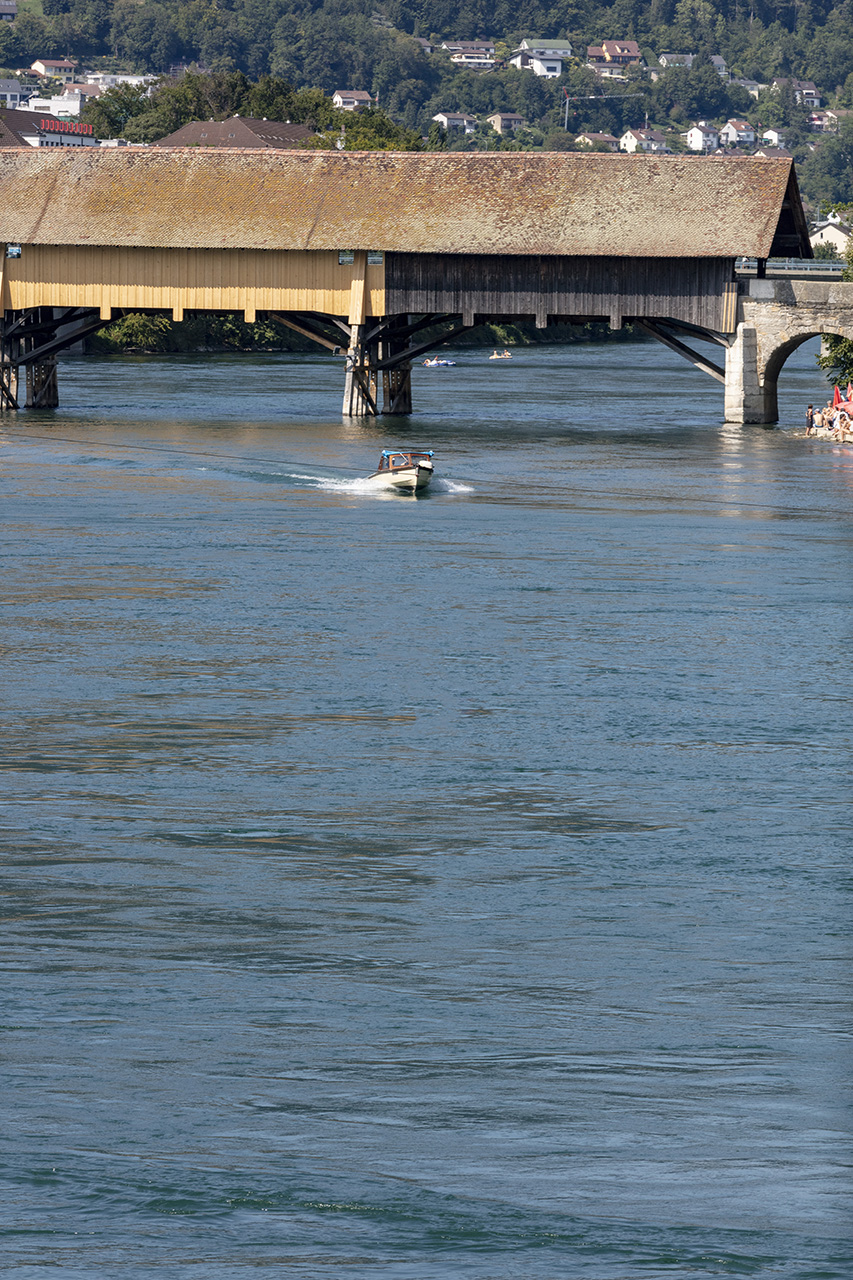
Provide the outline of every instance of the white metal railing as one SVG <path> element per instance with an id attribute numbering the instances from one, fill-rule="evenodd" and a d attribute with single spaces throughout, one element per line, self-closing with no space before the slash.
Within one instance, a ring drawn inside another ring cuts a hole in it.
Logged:
<path id="1" fill-rule="evenodd" d="M 843 260 L 819 259 L 806 260 L 793 258 L 780 259 L 767 259 L 766 266 L 767 273 L 816 273 L 841 274 L 847 265 Z M 735 270 L 744 272 L 757 271 L 757 260 L 753 258 L 737 258 L 735 264 Z"/>

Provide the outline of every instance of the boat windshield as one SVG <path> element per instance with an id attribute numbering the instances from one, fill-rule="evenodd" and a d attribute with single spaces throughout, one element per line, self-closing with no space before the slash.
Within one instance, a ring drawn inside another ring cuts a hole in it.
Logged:
<path id="1" fill-rule="evenodd" d="M 383 449 L 379 462 L 378 470 L 398 469 L 402 467 L 412 467 L 423 461 L 429 461 L 433 456 L 433 450 L 420 450 L 408 452 L 400 452 Z"/>

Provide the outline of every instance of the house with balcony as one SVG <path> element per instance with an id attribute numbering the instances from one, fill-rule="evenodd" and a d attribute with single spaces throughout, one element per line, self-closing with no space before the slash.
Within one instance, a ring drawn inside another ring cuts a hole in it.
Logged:
<path id="1" fill-rule="evenodd" d="M 756 139 L 755 129 L 746 121 L 739 119 L 730 119 L 720 130 L 719 135 L 721 144 L 730 147 L 752 145 Z"/>
<path id="2" fill-rule="evenodd" d="M 368 92 L 359 90 L 336 90 L 332 97 L 333 104 L 336 108 L 347 111 L 355 111 L 372 106 L 373 100 Z"/>
<path id="3" fill-rule="evenodd" d="M 588 46 L 587 51 L 587 64 L 602 75 L 619 75 L 629 66 L 642 66 L 642 55 L 636 40 L 605 40 L 598 46 Z"/>
<path id="4" fill-rule="evenodd" d="M 820 92 L 813 82 L 786 78 L 777 78 L 772 81 L 771 87 L 772 91 L 778 91 L 789 85 L 793 92 L 797 103 L 805 106 L 810 110 L 815 110 L 821 106 Z"/>
<path id="5" fill-rule="evenodd" d="M 471 134 L 475 132 L 477 127 L 477 121 L 475 117 L 462 113 L 444 111 L 433 115 L 432 120 L 437 122 L 448 132 L 452 129 L 461 130 L 466 134 Z"/>
<path id="6" fill-rule="evenodd" d="M 704 121 L 699 121 L 690 128 L 684 136 L 688 150 L 699 153 L 709 153 L 715 150 L 719 145 L 719 131 L 713 126 L 708 124 Z"/>

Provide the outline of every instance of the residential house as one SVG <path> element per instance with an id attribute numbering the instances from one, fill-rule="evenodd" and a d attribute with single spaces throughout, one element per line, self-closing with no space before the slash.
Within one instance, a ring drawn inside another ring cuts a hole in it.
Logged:
<path id="1" fill-rule="evenodd" d="M 841 123 L 853 116 L 853 111 L 845 108 L 834 108 L 812 112 L 809 119 L 811 130 L 818 132 L 836 132 Z"/>
<path id="2" fill-rule="evenodd" d="M 642 66 L 642 57 L 638 44 L 632 40 L 605 40 L 598 46 L 588 46 L 587 51 L 587 63 L 603 75 L 614 75 L 623 72 L 626 67 L 633 65 Z"/>
<path id="3" fill-rule="evenodd" d="M 94 137 L 92 126 L 84 123 L 61 120 L 51 116 L 40 116 L 28 110 L 9 110 L 2 114 L 2 124 L 6 132 L 0 136 L 0 145 L 42 147 L 99 146 L 98 139 Z M 15 140 L 2 141 L 9 135 Z"/>
<path id="4" fill-rule="evenodd" d="M 0 79 L 0 105 L 8 109 L 16 109 L 20 106 L 22 101 L 21 88 L 21 83 L 16 79 Z"/>
<path id="5" fill-rule="evenodd" d="M 773 128 L 769 128 L 761 134 L 762 142 L 774 148 L 780 148 L 785 146 L 785 139 L 783 133 L 779 129 Z"/>
<path id="6" fill-rule="evenodd" d="M 452 53 L 450 60 L 454 65 L 474 70 L 487 71 L 492 70 L 495 65 L 494 57 L 473 51 L 467 52 Z"/>
<path id="7" fill-rule="evenodd" d="M 821 104 L 820 93 L 813 82 L 786 78 L 777 78 L 772 81 L 771 87 L 775 92 L 790 84 L 797 102 L 812 110 L 819 108 Z"/>
<path id="8" fill-rule="evenodd" d="M 528 69 L 538 76 L 548 78 L 557 78 L 563 73 L 563 64 L 572 57 L 572 46 L 567 42 L 563 44 L 550 44 L 531 39 L 522 40 L 518 49 L 514 51 L 509 60 L 510 64 L 520 69 Z"/>
<path id="9" fill-rule="evenodd" d="M 762 91 L 768 87 L 767 84 L 763 83 L 747 78 L 739 78 L 732 81 L 734 85 L 744 88 L 751 96 L 757 99 Z"/>
<path id="10" fill-rule="evenodd" d="M 756 138 L 755 131 L 747 121 L 738 119 L 730 119 L 719 131 L 720 142 L 726 146 L 741 146 L 754 144 Z"/>
<path id="11" fill-rule="evenodd" d="M 710 55 L 710 61 L 721 78 L 726 78 L 728 74 L 727 67 L 724 59 L 719 55 Z"/>
<path id="12" fill-rule="evenodd" d="M 373 101 L 369 92 L 358 90 L 336 90 L 332 97 L 332 101 L 335 107 L 347 111 L 354 111 L 371 106 Z"/>
<path id="13" fill-rule="evenodd" d="M 646 128 L 628 129 L 619 139 L 619 149 L 630 154 L 640 151 L 646 153 L 664 153 L 668 151 L 664 134 L 656 130 Z"/>
<path id="14" fill-rule="evenodd" d="M 691 68 L 696 55 L 683 53 L 661 53 L 658 58 L 659 64 L 666 69 L 670 69 L 674 67 L 684 68 L 689 70 Z"/>
<path id="15" fill-rule="evenodd" d="M 74 82 L 77 64 L 67 60 L 54 60 L 42 59 L 34 62 L 30 69 L 42 78 L 59 79 L 66 83 Z"/>
<path id="16" fill-rule="evenodd" d="M 685 135 L 686 144 L 690 151 L 708 153 L 716 149 L 719 145 L 719 131 L 713 126 L 708 124 L 704 121 L 699 121 L 690 128 Z"/>
<path id="17" fill-rule="evenodd" d="M 452 54 L 472 54 L 494 59 L 495 53 L 495 43 L 490 40 L 485 39 L 476 41 L 453 40 L 443 41 L 440 47 Z"/>
<path id="18" fill-rule="evenodd" d="M 475 70 L 491 70 L 495 64 L 495 46 L 493 41 L 487 40 L 472 41 L 450 40 L 442 43 L 441 48 L 449 52 L 451 62 L 458 66 L 464 67 Z"/>
<path id="19" fill-rule="evenodd" d="M 463 113 L 445 111 L 435 114 L 432 119 L 438 122 L 445 130 L 462 129 L 466 135 L 476 132 L 477 125 L 476 118 Z"/>
<path id="20" fill-rule="evenodd" d="M 17 15 L 17 0 L 0 0 L 0 21 L 4 21 L 13 22 Z"/>
<path id="21" fill-rule="evenodd" d="M 104 90 L 122 85 L 141 88 L 152 85 L 157 81 L 158 77 L 154 75 L 137 75 L 122 73 L 86 72 L 84 78 L 87 85 L 95 85 Z"/>
<path id="22" fill-rule="evenodd" d="M 487 117 L 488 121 L 499 134 L 510 133 L 526 127 L 528 123 L 526 119 L 517 113 L 495 113 Z"/>
<path id="23" fill-rule="evenodd" d="M 813 248 L 822 245 L 831 245 L 841 257 L 845 257 L 850 241 L 851 231 L 849 226 L 838 219 L 836 214 L 834 220 L 831 214 L 830 219 L 817 223 L 809 239 Z"/>
<path id="24" fill-rule="evenodd" d="M 756 156 L 764 158 L 792 158 L 791 153 L 786 148 L 764 144 L 753 153 Z"/>
<path id="25" fill-rule="evenodd" d="M 83 99 L 78 95 L 68 95 L 62 94 L 48 97 L 34 95 L 30 97 L 26 105 L 26 109 L 37 114 L 54 116 L 58 118 L 74 115 L 79 115 Z"/>
<path id="26" fill-rule="evenodd" d="M 576 137 L 575 142 L 580 146 L 589 148 L 604 147 L 611 151 L 619 151 L 619 140 L 613 135 L 606 133 L 600 133 L 586 132 Z"/>
<path id="27" fill-rule="evenodd" d="M 224 121 L 191 122 L 153 144 L 158 147 L 184 147 L 256 149 L 260 150 L 283 149 L 291 150 L 297 148 L 310 138 L 316 136 L 313 130 L 304 125 L 235 116 Z"/>
<path id="28" fill-rule="evenodd" d="M 414 41 L 419 45 L 425 54 L 431 54 L 433 51 L 433 46 L 430 41 L 422 37 L 413 37 Z"/>

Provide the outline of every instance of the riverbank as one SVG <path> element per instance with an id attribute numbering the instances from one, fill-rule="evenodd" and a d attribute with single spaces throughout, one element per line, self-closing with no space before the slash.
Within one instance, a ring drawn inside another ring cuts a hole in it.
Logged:
<path id="1" fill-rule="evenodd" d="M 235 315 L 191 314 L 178 323 L 163 315 L 130 313 L 87 339 L 84 348 L 86 354 L 177 354 L 282 351 L 297 352 L 316 352 L 318 344 L 265 318 L 249 325 Z M 539 330 L 532 321 L 515 324 L 484 324 L 454 340 L 454 345 L 477 347 L 533 346 L 555 344 L 648 342 L 652 340 L 636 326 L 627 325 L 621 330 L 613 332 L 605 322 L 578 325 L 556 324 Z M 431 335 L 440 336 L 441 328 L 425 330 L 421 340 L 427 341 Z"/>

